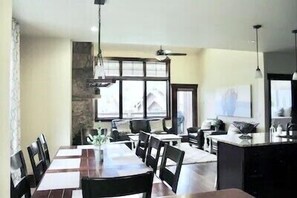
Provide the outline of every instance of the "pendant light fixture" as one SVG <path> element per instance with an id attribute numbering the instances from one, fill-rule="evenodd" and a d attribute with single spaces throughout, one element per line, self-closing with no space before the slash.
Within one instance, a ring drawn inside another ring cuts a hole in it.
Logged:
<path id="1" fill-rule="evenodd" d="M 101 5 L 104 5 L 105 1 L 106 0 L 95 0 L 95 4 L 98 4 L 98 53 L 96 57 L 94 59 L 93 67 L 94 75 L 94 79 L 98 79 L 100 77 L 103 79 L 105 79 L 105 73 L 104 69 L 102 53 L 101 46 Z"/>
<path id="2" fill-rule="evenodd" d="M 105 78 L 105 72 L 104 68 L 103 61 L 101 46 L 101 5 L 104 5 L 106 0 L 95 0 L 94 4 L 97 5 L 98 5 L 98 53 L 96 57 L 94 57 L 93 66 L 93 78 L 91 79 L 87 79 L 87 87 L 92 88 L 94 88 L 94 98 L 99 98 L 101 97 L 100 92 L 100 88 L 103 87 L 107 87 L 111 85 L 113 83 L 115 83 L 115 79 L 109 78 Z"/>
<path id="3" fill-rule="evenodd" d="M 259 67 L 259 59 L 258 44 L 258 29 L 259 29 L 263 26 L 261 25 L 254 25 L 253 27 L 256 31 L 256 43 L 257 59 L 257 66 L 255 76 L 257 78 L 262 78 L 263 76 L 261 71 Z"/>
<path id="4" fill-rule="evenodd" d="M 294 33 L 295 37 L 295 51 L 296 65 L 296 70 L 293 75 L 292 80 L 297 80 L 297 29 L 295 30 L 293 30 L 292 33 Z"/>

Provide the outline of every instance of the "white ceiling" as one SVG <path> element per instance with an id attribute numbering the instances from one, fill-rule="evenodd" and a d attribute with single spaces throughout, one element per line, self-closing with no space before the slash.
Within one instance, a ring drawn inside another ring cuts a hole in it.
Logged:
<path id="1" fill-rule="evenodd" d="M 255 39 L 255 31 L 252 26 L 256 24 L 261 24 L 264 26 L 259 31 L 259 47 L 261 52 L 274 51 L 290 49 L 294 47 L 294 35 L 290 32 L 294 29 L 297 29 L 297 0 L 108 0 L 106 4 L 102 7 L 102 42 L 109 44 L 125 44 L 157 46 L 162 45 L 189 48 L 213 48 L 255 51 L 255 43 L 251 42 Z M 91 32 L 90 28 L 98 23 L 97 11 L 98 7 L 94 5 L 94 0 L 13 0 L 13 16 L 17 19 L 21 26 L 22 34 L 38 36 L 70 38 L 75 41 L 97 41 L 97 33 Z"/>

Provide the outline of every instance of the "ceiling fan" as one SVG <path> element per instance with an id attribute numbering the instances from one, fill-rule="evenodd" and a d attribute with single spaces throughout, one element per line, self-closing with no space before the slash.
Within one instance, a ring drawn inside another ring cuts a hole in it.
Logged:
<path id="1" fill-rule="evenodd" d="M 188 54 L 184 53 L 179 53 L 169 51 L 171 50 L 166 50 L 162 49 L 162 46 L 160 46 L 160 49 L 156 51 L 156 57 L 159 61 L 163 61 L 164 60 L 169 56 L 185 56 Z"/>

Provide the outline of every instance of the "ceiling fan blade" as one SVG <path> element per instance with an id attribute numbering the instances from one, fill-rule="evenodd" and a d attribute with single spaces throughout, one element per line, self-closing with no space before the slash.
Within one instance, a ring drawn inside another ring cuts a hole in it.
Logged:
<path id="1" fill-rule="evenodd" d="M 173 52 L 170 50 L 163 50 L 165 54 L 169 54 Z"/>
<path id="2" fill-rule="evenodd" d="M 173 56 L 185 56 L 188 54 L 184 53 L 165 53 L 166 55 Z"/>
<path id="3" fill-rule="evenodd" d="M 161 47 L 163 46 L 160 46 L 159 50 L 156 51 L 156 56 L 163 56 L 162 58 L 163 60 L 164 56 L 185 56 L 188 54 L 184 53 L 176 53 L 169 51 L 171 50 L 166 50 Z"/>

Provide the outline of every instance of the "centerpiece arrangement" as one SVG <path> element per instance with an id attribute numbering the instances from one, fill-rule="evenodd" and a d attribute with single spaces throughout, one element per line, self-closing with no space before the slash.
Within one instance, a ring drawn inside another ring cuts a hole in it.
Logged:
<path id="1" fill-rule="evenodd" d="M 88 142 L 96 147 L 98 151 L 97 154 L 98 152 L 99 161 L 103 161 L 103 154 L 102 145 L 103 145 L 108 142 L 112 138 L 106 134 L 102 134 L 101 132 L 101 128 L 99 128 L 98 131 L 97 135 L 93 135 L 89 134 L 87 138 L 87 142 Z"/>

